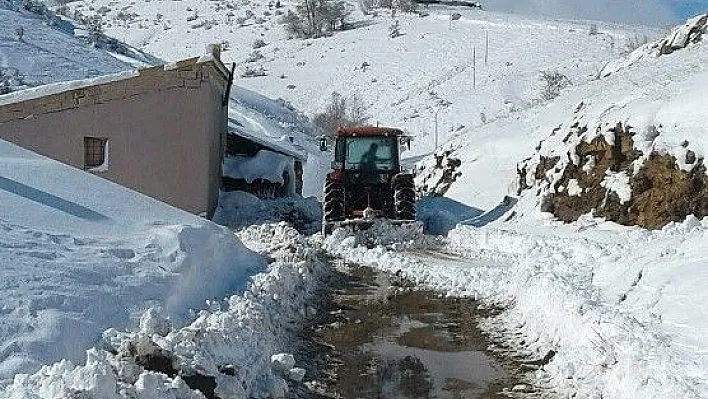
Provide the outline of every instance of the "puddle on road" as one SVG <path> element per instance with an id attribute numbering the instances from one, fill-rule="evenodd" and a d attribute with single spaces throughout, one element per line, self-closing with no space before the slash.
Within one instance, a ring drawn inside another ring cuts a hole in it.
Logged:
<path id="1" fill-rule="evenodd" d="M 489 344 L 476 325 L 476 319 L 486 316 L 471 299 L 442 298 L 430 291 L 413 291 L 403 282 L 368 268 L 355 267 L 342 274 L 339 286 L 323 297 L 319 317 L 310 330 L 304 331 L 306 346 L 300 357 L 309 357 L 308 377 L 318 382 L 305 392 L 300 392 L 297 397 L 321 397 L 399 399 L 437 398 L 441 399 L 506 398 L 501 392 L 519 383 L 520 378 L 509 372 L 512 368 L 491 356 L 486 350 Z"/>

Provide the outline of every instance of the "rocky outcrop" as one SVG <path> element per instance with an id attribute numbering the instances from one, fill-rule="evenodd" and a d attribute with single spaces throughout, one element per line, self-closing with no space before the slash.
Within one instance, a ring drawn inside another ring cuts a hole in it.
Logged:
<path id="1" fill-rule="evenodd" d="M 415 177 L 416 188 L 422 196 L 430 195 L 431 196 L 443 196 L 454 182 L 461 176 L 461 172 L 457 170 L 462 164 L 461 160 L 453 155 L 454 149 L 448 148 L 442 150 L 436 151 L 433 156 L 416 166 L 416 179 Z"/>
<path id="2" fill-rule="evenodd" d="M 667 155 L 652 154 L 632 180 L 633 199 L 632 204 L 632 219 L 630 223 L 649 228 L 660 228 L 672 221 L 681 221 L 692 214 L 699 219 L 708 215 L 708 178 L 705 165 L 701 161 L 700 165 L 689 172 L 679 170 L 676 166 L 676 159 Z"/>
<path id="3" fill-rule="evenodd" d="M 581 215 L 590 214 L 625 225 L 635 225 L 651 229 L 658 229 L 671 222 L 681 221 L 691 214 L 699 218 L 708 216 L 708 177 L 703 160 L 692 151 L 685 150 L 685 159 L 677 160 L 674 156 L 653 151 L 646 156 L 634 147 L 632 128 L 619 123 L 606 134 L 599 134 L 589 141 L 580 140 L 567 154 L 567 159 L 563 160 L 558 156 L 540 155 L 534 160 L 527 160 L 518 169 L 520 191 L 535 187 L 540 198 L 541 210 L 553 213 L 558 219 L 568 222 L 577 220 Z M 575 126 L 577 132 L 583 130 Z"/>
<path id="4" fill-rule="evenodd" d="M 692 43 L 696 43 L 702 40 L 704 34 L 708 33 L 708 14 L 704 14 L 695 17 L 687 21 L 687 23 L 674 29 L 668 36 L 659 40 L 650 47 L 660 54 L 669 54 L 677 50 L 682 49 Z"/>
<path id="5" fill-rule="evenodd" d="M 653 43 L 647 44 L 638 48 L 624 58 L 609 63 L 603 67 L 599 74 L 600 77 L 606 77 L 623 69 L 630 67 L 645 58 L 658 57 L 680 50 L 703 40 L 704 36 L 708 35 L 708 14 L 703 14 L 689 19 L 684 25 L 680 25 L 676 27 L 666 36 L 657 40 Z"/>

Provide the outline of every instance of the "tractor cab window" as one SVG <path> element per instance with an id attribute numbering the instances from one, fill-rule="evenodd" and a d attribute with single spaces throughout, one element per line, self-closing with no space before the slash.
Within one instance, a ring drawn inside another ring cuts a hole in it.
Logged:
<path id="1" fill-rule="evenodd" d="M 387 170 L 392 170 L 396 167 L 395 162 L 395 140 L 388 137 L 357 137 L 346 139 L 346 159 L 345 168 L 350 170 L 353 169 L 366 171 Z"/>

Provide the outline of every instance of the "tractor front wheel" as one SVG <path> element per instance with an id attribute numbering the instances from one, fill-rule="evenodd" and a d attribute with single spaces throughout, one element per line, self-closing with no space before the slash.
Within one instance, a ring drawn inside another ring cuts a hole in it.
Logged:
<path id="1" fill-rule="evenodd" d="M 328 179 L 325 184 L 323 210 L 324 208 L 324 218 L 325 222 L 340 221 L 345 219 L 345 201 L 344 188 L 342 184 Z"/>
<path id="2" fill-rule="evenodd" d="M 398 175 L 394 182 L 394 203 L 396 215 L 396 218 L 400 220 L 415 220 L 416 211 L 415 209 L 416 195 L 414 185 L 413 176 L 405 174 L 407 175 Z"/>

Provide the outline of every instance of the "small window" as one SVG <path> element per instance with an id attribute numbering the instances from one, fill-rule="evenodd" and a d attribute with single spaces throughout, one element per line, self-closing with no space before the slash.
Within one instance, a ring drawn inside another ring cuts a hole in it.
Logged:
<path id="1" fill-rule="evenodd" d="M 84 169 L 88 170 L 96 168 L 105 167 L 106 165 L 107 147 L 108 139 L 104 138 L 90 137 L 84 137 Z"/>

